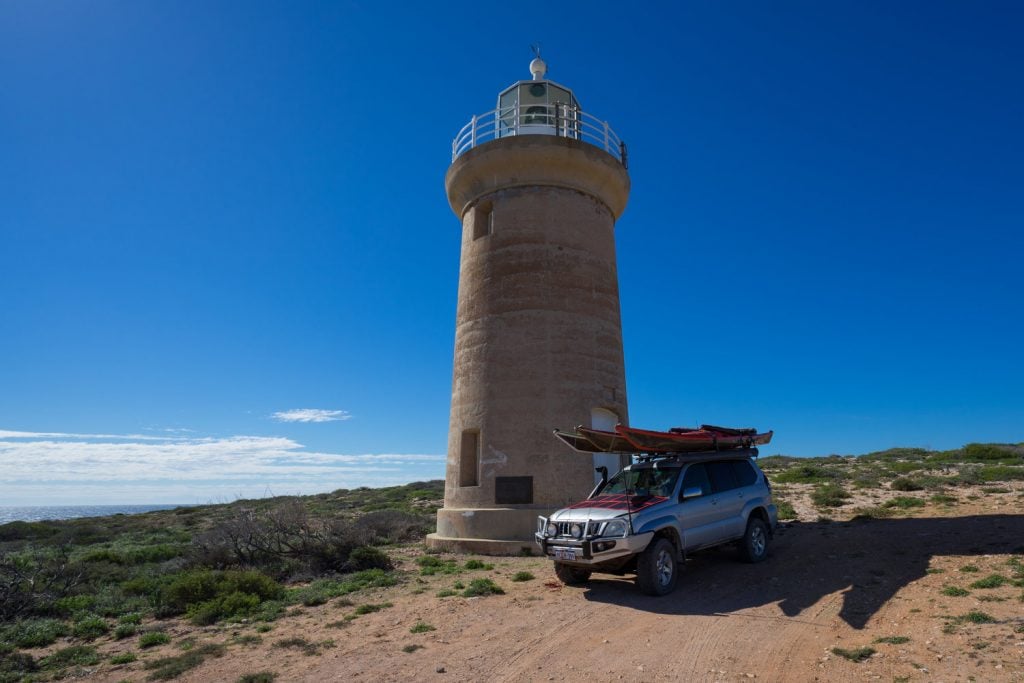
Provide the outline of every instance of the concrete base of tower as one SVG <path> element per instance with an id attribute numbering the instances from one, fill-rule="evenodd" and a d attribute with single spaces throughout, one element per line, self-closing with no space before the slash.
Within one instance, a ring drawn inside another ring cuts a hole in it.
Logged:
<path id="1" fill-rule="evenodd" d="M 427 534 L 425 543 L 428 548 L 449 552 L 497 556 L 515 556 L 538 552 L 538 548 L 533 541 L 514 541 L 510 540 L 454 538 L 440 536 L 436 533 Z"/>
<path id="2" fill-rule="evenodd" d="M 498 555 L 521 554 L 524 547 L 536 552 L 533 536 L 539 515 L 549 515 L 553 510 L 548 507 L 524 507 L 520 508 L 443 508 L 437 511 L 437 532 L 427 536 L 427 546 L 456 551 Z"/>

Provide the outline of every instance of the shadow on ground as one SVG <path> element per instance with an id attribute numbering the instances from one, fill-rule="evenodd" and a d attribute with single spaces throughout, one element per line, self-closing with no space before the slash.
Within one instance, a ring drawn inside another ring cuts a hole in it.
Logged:
<path id="1" fill-rule="evenodd" d="M 587 600 L 617 604 L 649 612 L 678 615 L 720 615 L 776 603 L 788 617 L 796 617 L 827 595 L 842 591 L 843 601 L 839 616 L 853 628 L 862 629 L 872 616 L 903 587 L 926 574 L 932 557 L 945 556 L 1024 553 L 1024 515 L 979 515 L 945 518 L 873 519 L 833 523 L 791 523 L 778 530 L 767 561 L 756 565 L 740 563 L 731 547 L 692 555 L 674 593 L 658 598 L 639 595 L 633 583 L 594 576 L 584 594 Z"/>

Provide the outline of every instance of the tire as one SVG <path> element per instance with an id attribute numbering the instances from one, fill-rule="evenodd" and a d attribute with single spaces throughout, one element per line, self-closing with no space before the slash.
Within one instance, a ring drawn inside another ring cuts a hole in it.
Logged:
<path id="1" fill-rule="evenodd" d="M 678 574 L 678 553 L 673 543 L 665 537 L 655 539 L 639 556 L 637 562 L 637 584 L 641 592 L 648 595 L 663 596 L 673 591 L 676 585 Z"/>
<path id="2" fill-rule="evenodd" d="M 764 521 L 758 517 L 751 517 L 748 522 L 745 533 L 739 544 L 740 554 L 743 560 L 750 563 L 762 562 L 767 556 L 768 538 L 768 529 Z"/>
<path id="3" fill-rule="evenodd" d="M 590 579 L 592 572 L 586 569 L 576 567 L 555 561 L 554 567 L 557 578 L 563 583 L 567 585 L 580 585 L 584 584 Z"/>

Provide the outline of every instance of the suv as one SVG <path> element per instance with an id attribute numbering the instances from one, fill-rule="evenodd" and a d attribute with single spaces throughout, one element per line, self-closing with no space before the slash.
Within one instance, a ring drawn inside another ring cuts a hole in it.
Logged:
<path id="1" fill-rule="evenodd" d="M 635 571 L 639 590 L 650 595 L 664 595 L 675 589 L 680 563 L 688 552 L 734 542 L 747 562 L 759 562 L 766 557 L 768 543 L 777 523 L 777 508 L 772 502 L 769 480 L 752 461 L 758 451 L 752 448 L 727 451 L 647 456 L 624 468 L 612 478 L 603 480 L 587 499 L 539 519 L 535 539 L 544 554 L 553 558 L 557 577 L 568 585 L 585 583 L 594 571 L 621 575 Z"/>

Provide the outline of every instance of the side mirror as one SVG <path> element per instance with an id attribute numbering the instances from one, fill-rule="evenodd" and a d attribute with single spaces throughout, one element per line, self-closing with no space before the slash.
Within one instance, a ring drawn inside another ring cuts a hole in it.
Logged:
<path id="1" fill-rule="evenodd" d="M 694 498 L 701 497 L 703 494 L 702 488 L 698 486 L 685 488 L 682 494 L 682 499 L 686 500 Z"/>

